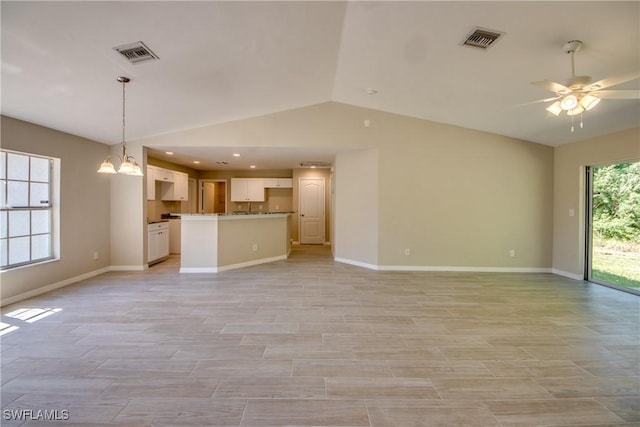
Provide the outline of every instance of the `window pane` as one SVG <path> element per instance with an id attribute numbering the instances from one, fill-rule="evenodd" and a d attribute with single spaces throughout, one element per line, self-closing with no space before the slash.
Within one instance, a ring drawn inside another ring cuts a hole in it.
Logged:
<path id="1" fill-rule="evenodd" d="M 10 207 L 24 207 L 28 206 L 28 182 L 8 181 L 7 186 L 7 205 Z"/>
<path id="2" fill-rule="evenodd" d="M 7 212 L 5 211 L 0 211 L 0 238 L 6 238 L 7 236 Z"/>
<path id="3" fill-rule="evenodd" d="M 31 212 L 31 234 L 41 234 L 50 232 L 50 211 L 46 210 L 35 210 Z"/>
<path id="4" fill-rule="evenodd" d="M 0 180 L 0 208 L 5 208 L 6 206 L 6 192 L 7 182 L 4 180 Z"/>
<path id="5" fill-rule="evenodd" d="M 6 153 L 4 152 L 0 152 L 0 179 L 5 179 L 6 177 Z"/>
<path id="6" fill-rule="evenodd" d="M 30 170 L 31 177 L 31 181 L 45 182 L 49 182 L 50 160 L 36 157 L 31 157 L 31 172 Z"/>
<path id="7" fill-rule="evenodd" d="M 7 153 L 7 179 L 22 180 L 26 181 L 29 177 L 29 157 L 24 155 L 14 154 L 16 153 Z"/>
<path id="8" fill-rule="evenodd" d="M 7 239 L 0 239 L 0 266 L 3 266 L 2 267 L 7 265 Z"/>
<path id="9" fill-rule="evenodd" d="M 9 263 L 12 264 L 24 263 L 30 260 L 30 237 L 21 237 L 17 238 L 9 239 Z"/>
<path id="10" fill-rule="evenodd" d="M 28 235 L 30 230 L 30 211 L 9 211 L 9 237 L 13 237 L 22 236 Z M 13 250 L 12 246 L 11 248 L 12 252 Z"/>
<path id="11" fill-rule="evenodd" d="M 31 256 L 32 260 L 36 260 L 50 257 L 51 253 L 50 246 L 50 234 L 46 234 L 42 235 L 32 236 L 32 251 Z"/>
<path id="12" fill-rule="evenodd" d="M 30 206 L 49 206 L 49 184 L 43 183 L 31 183 L 30 200 Z"/>

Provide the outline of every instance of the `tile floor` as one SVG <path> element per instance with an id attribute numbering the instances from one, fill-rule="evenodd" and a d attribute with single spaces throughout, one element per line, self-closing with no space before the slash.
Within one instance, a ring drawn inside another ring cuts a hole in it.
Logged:
<path id="1" fill-rule="evenodd" d="M 640 297 L 548 274 L 526 274 L 377 272 L 333 262 L 326 247 L 297 247 L 289 260 L 217 274 L 179 275 L 175 257 L 144 272 L 112 272 L 3 309 L 2 321 L 20 328 L 2 336 L 2 425 L 149 426 L 640 426 Z M 55 422 L 24 419 L 47 415 L 69 419 Z M 23 310 L 49 308 L 48 316 L 29 323 L 40 312 Z"/>

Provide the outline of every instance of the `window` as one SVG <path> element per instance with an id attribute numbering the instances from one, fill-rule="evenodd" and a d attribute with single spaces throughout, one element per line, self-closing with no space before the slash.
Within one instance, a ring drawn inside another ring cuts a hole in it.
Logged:
<path id="1" fill-rule="evenodd" d="M 0 150 L 0 269 L 4 270 L 47 260 L 54 258 L 54 240 L 53 235 L 54 199 L 53 176 L 55 159 L 36 155 L 4 150 Z"/>

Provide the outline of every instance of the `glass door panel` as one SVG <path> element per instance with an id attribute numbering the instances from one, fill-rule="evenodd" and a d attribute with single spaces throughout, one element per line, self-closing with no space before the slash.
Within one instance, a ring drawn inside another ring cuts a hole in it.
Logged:
<path id="1" fill-rule="evenodd" d="M 602 166 L 591 166 L 587 168 L 587 208 L 586 229 L 587 241 L 585 271 L 587 280 L 597 283 L 617 288 L 640 295 L 640 161 Z"/>

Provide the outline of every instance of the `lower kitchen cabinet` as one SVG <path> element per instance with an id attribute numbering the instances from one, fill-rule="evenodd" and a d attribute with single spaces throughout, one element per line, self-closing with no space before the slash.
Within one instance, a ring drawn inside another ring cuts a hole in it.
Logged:
<path id="1" fill-rule="evenodd" d="M 148 264 L 152 264 L 161 261 L 169 255 L 169 222 L 159 222 L 157 223 L 148 224 Z"/>

